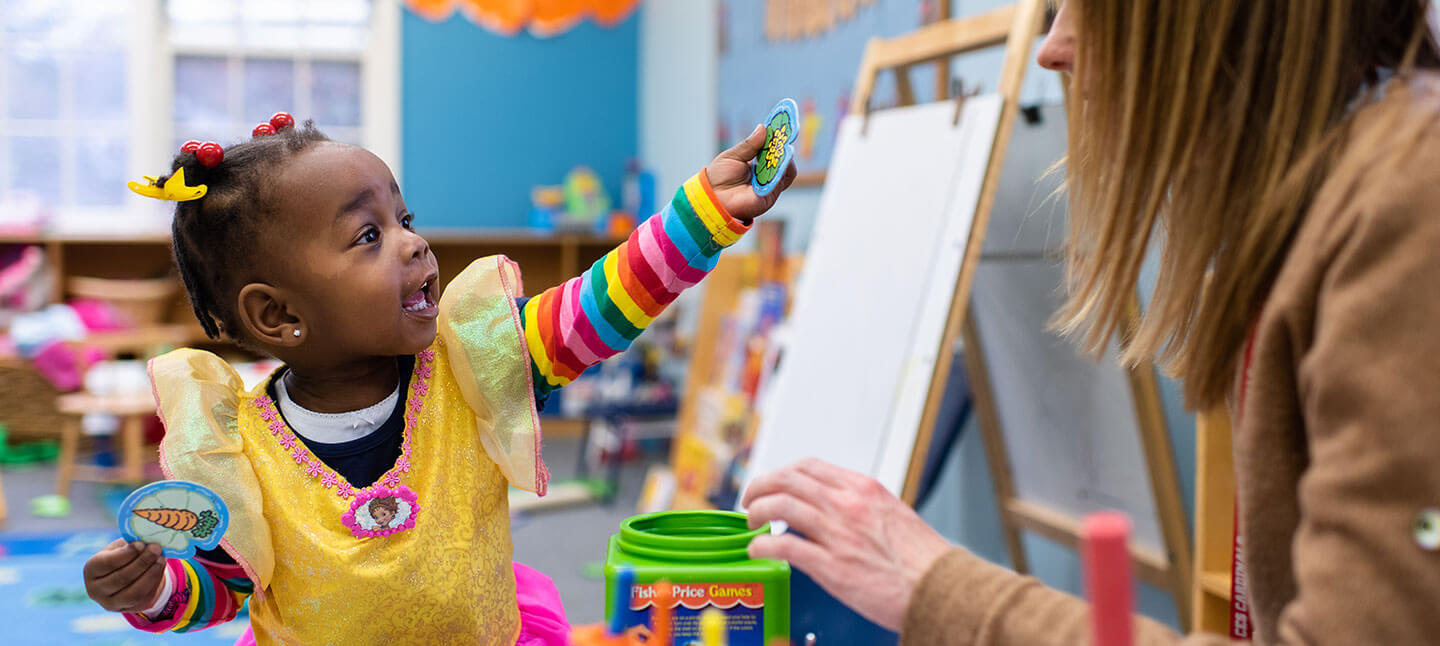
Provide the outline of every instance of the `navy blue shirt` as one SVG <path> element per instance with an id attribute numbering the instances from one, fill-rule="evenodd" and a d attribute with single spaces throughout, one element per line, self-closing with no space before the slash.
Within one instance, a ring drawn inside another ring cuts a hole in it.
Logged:
<path id="1" fill-rule="evenodd" d="M 358 439 L 337 443 L 321 443 L 305 438 L 299 433 L 294 433 L 318 459 L 357 489 L 371 485 L 393 467 L 401 452 L 404 430 L 404 413 L 409 383 L 413 372 L 414 357 L 404 356 L 398 358 L 400 379 L 398 396 L 395 407 L 385 422 L 374 432 Z M 277 399 L 273 379 L 267 388 L 272 399 Z M 276 374 L 275 379 L 283 378 L 284 369 Z"/>

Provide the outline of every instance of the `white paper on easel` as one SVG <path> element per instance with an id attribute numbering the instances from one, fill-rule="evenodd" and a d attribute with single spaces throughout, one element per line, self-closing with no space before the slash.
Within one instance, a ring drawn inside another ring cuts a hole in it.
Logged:
<path id="1" fill-rule="evenodd" d="M 842 124 L 788 326 L 790 340 L 783 352 L 752 451 L 746 480 L 806 457 L 816 457 L 874 477 L 896 494 L 903 486 L 940 345 L 998 125 L 1002 102 L 997 94 L 969 98 L 957 124 L 953 102 L 901 108 L 847 118 Z"/>

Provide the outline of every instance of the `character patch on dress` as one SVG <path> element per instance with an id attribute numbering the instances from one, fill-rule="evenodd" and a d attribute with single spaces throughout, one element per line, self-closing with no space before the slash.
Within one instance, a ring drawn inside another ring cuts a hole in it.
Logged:
<path id="1" fill-rule="evenodd" d="M 415 492 L 403 485 L 394 488 L 378 485 L 356 492 L 349 510 L 343 515 L 342 521 L 354 536 L 362 538 L 385 536 L 413 528 L 419 509 Z"/>

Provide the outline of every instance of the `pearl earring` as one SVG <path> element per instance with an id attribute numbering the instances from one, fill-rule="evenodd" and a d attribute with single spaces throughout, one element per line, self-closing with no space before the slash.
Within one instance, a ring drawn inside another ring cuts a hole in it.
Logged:
<path id="1" fill-rule="evenodd" d="M 300 337 L 302 333 L 301 334 L 301 330 L 297 329 L 293 329 L 293 335 L 296 337 Z"/>

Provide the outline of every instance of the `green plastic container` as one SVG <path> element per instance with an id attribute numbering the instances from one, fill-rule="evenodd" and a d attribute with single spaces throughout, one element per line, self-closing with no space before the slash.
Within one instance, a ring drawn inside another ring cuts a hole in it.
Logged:
<path id="1" fill-rule="evenodd" d="M 763 646 L 774 637 L 789 638 L 790 618 L 790 567 L 785 561 L 749 559 L 746 550 L 752 538 L 769 531 L 768 525 L 751 531 L 744 514 L 722 511 L 668 511 L 631 517 L 622 523 L 618 534 L 611 536 L 604 568 L 607 600 L 614 599 L 617 574 L 623 566 L 632 568 L 636 577 L 622 621 L 624 627 L 643 625 L 653 628 L 650 621 L 655 581 L 670 581 L 675 595 L 673 638 L 675 646 L 699 642 L 698 615 L 709 607 L 725 611 L 729 646 Z M 607 603 L 607 625 L 613 618 L 614 604 Z"/>

